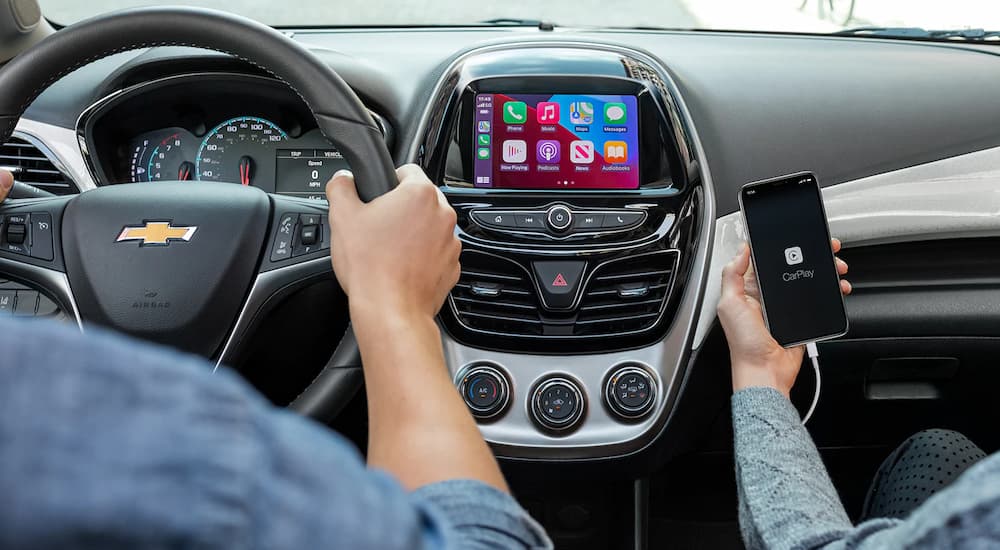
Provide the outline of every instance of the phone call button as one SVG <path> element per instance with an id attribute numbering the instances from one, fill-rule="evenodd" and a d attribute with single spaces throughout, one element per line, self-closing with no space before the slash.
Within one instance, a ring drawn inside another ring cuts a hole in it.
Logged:
<path id="1" fill-rule="evenodd" d="M 643 219 L 644 214 L 641 212 L 617 212 L 613 213 L 605 213 L 602 226 L 603 228 L 620 229 L 625 228 L 638 223 Z"/>

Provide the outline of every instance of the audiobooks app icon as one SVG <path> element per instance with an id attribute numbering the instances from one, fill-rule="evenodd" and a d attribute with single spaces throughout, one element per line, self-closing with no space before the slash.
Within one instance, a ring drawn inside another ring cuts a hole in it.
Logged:
<path id="1" fill-rule="evenodd" d="M 622 141 L 609 141 L 604 143 L 604 158 L 606 163 L 615 164 L 626 163 L 628 160 L 628 147 L 626 142 Z"/>

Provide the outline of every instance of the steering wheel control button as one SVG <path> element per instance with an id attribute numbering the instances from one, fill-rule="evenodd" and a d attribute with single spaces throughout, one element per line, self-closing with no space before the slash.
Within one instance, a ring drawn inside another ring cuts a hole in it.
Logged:
<path id="1" fill-rule="evenodd" d="M 547 211 L 546 220 L 549 227 L 552 231 L 562 233 L 572 226 L 573 216 L 568 207 L 561 205 L 557 205 L 552 207 Z"/>
<path id="2" fill-rule="evenodd" d="M 460 390 L 466 403 L 474 417 L 485 420 L 496 416 L 506 409 L 509 402 L 509 385 L 506 377 L 494 367 L 483 365 L 471 367 L 463 377 L 460 386 Z"/>
<path id="3" fill-rule="evenodd" d="M 284 213 L 278 219 L 278 226 L 271 251 L 271 261 L 279 261 L 287 259 L 292 256 L 292 244 L 294 233 L 294 229 L 299 216 L 289 213 Z"/>
<path id="4" fill-rule="evenodd" d="M 586 261 L 541 261 L 532 263 L 535 276 L 541 289 L 543 302 L 548 309 L 568 309 L 573 306 L 581 283 L 586 265 Z"/>
<path id="5" fill-rule="evenodd" d="M 30 216 L 30 236 L 31 244 L 30 255 L 35 258 L 52 261 L 53 259 L 53 236 L 52 219 L 50 213 L 32 213 Z"/>
<path id="6" fill-rule="evenodd" d="M 604 214 L 602 227 L 606 229 L 613 229 L 617 230 L 626 229 L 637 225 L 641 223 L 645 216 L 644 212 L 614 212 Z"/>
<path id="7" fill-rule="evenodd" d="M 17 291 L 11 290 L 0 290 L 0 315 L 10 315 L 14 312 L 16 300 Z"/>
<path id="8" fill-rule="evenodd" d="M 538 385 L 532 395 L 531 412 L 534 420 L 544 428 L 554 431 L 567 431 L 574 427 L 582 417 L 585 405 L 582 392 L 576 383 L 566 378 L 557 377 L 548 379 Z"/>
<path id="9" fill-rule="evenodd" d="M 544 212 L 522 212 L 514 214 L 514 219 L 517 227 L 521 229 L 538 230 L 545 230 Z"/>
<path id="10" fill-rule="evenodd" d="M 301 244 L 309 246 L 314 245 L 319 241 L 318 225 L 303 225 L 299 233 Z"/>
<path id="11" fill-rule="evenodd" d="M 36 313 L 36 309 L 39 296 L 39 292 L 32 290 L 18 290 L 14 309 L 14 316 L 34 316 Z"/>
<path id="12" fill-rule="evenodd" d="M 573 226 L 574 231 L 595 231 L 601 229 L 605 214 L 599 213 L 577 212 Z"/>
<path id="13" fill-rule="evenodd" d="M 655 384 L 653 379 L 645 369 L 634 365 L 626 365 L 617 369 L 609 378 L 606 390 L 606 399 L 609 406 L 615 413 L 626 419 L 634 419 L 642 417 L 650 411 L 655 401 Z"/>
<path id="14" fill-rule="evenodd" d="M 323 223 L 323 217 L 318 214 L 299 214 L 299 223 L 304 226 L 311 225 L 319 225 Z"/>

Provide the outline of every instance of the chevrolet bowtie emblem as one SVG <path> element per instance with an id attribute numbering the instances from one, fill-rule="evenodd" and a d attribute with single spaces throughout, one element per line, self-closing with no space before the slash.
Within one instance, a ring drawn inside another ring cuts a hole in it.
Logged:
<path id="1" fill-rule="evenodd" d="M 141 241 L 140 245 L 158 245 L 165 246 L 174 240 L 190 241 L 198 227 L 194 226 L 173 227 L 169 222 L 147 222 L 141 226 L 125 226 L 117 237 L 116 242 L 133 241 Z"/>

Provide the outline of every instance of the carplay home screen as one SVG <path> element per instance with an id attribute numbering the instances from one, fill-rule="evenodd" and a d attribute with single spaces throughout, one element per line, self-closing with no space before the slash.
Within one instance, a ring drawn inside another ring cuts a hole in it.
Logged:
<path id="1" fill-rule="evenodd" d="M 566 94 L 477 94 L 476 99 L 474 168 L 475 186 L 485 188 L 549 189 L 638 189 L 639 183 L 638 109 L 636 96 Z"/>

